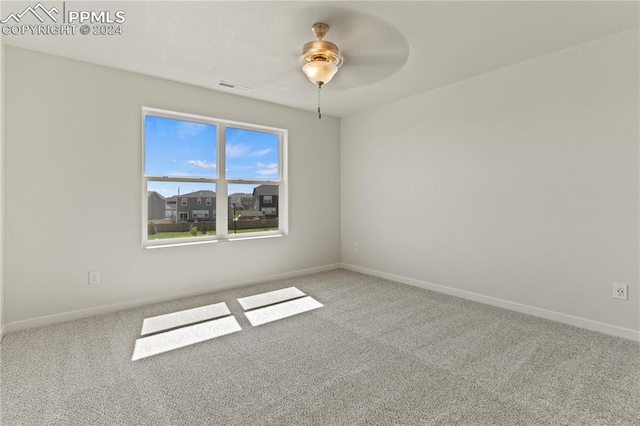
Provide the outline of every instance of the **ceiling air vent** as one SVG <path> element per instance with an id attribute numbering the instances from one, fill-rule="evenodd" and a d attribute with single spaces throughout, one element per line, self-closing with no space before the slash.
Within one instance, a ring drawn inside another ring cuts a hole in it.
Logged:
<path id="1" fill-rule="evenodd" d="M 237 90 L 242 91 L 249 91 L 253 90 L 253 88 L 246 86 L 221 80 L 218 84 L 220 86 L 225 88 Z"/>

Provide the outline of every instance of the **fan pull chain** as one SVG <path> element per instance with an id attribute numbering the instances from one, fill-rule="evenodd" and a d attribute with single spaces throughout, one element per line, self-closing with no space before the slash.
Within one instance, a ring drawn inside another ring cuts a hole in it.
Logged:
<path id="1" fill-rule="evenodd" d="M 321 89 L 323 84 L 324 83 L 320 82 L 318 84 L 318 118 L 321 119 Z"/>

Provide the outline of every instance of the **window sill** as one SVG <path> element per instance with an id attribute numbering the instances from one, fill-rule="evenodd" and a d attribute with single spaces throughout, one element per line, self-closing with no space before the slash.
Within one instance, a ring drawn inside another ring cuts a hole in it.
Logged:
<path id="1" fill-rule="evenodd" d="M 259 239 L 276 238 L 286 236 L 282 233 L 277 233 L 275 234 L 250 235 L 246 236 L 233 236 L 229 235 L 228 237 L 223 239 L 219 239 L 218 241 L 223 242 L 231 242 L 249 240 Z"/>
<path id="2" fill-rule="evenodd" d="M 278 238 L 286 235 L 282 233 L 276 233 L 274 234 L 269 234 L 234 236 L 229 235 L 223 238 L 209 239 L 202 241 L 176 241 L 164 243 L 155 243 L 151 244 L 145 243 L 143 245 L 143 249 L 155 249 L 175 247 L 186 246 L 200 245 L 218 243 L 232 242 L 241 241 L 261 239 Z"/>

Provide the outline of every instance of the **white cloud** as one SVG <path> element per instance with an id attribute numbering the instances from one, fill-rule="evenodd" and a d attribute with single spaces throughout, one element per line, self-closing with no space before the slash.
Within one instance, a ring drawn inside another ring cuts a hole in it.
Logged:
<path id="1" fill-rule="evenodd" d="M 205 131 L 208 125 L 204 124 L 186 121 L 180 121 L 178 129 L 180 136 L 180 138 L 184 138 L 190 136 L 195 136 Z"/>
<path id="2" fill-rule="evenodd" d="M 271 176 L 279 174 L 277 169 L 260 169 L 262 170 L 257 170 L 256 174 L 263 176 Z"/>
<path id="3" fill-rule="evenodd" d="M 259 151 L 255 151 L 250 154 L 251 157 L 256 157 L 263 156 L 271 152 L 271 148 L 267 148 Z"/>
<path id="4" fill-rule="evenodd" d="M 250 165 L 244 166 L 238 165 L 235 165 L 231 166 L 226 169 L 227 171 L 232 170 L 249 170 L 254 169 L 257 167 L 254 165 Z"/>
<path id="5" fill-rule="evenodd" d="M 270 176 L 277 175 L 278 173 L 278 165 L 279 164 L 275 163 L 266 164 L 259 162 L 257 164 L 260 169 L 256 171 L 257 174 L 261 176 Z"/>
<path id="6" fill-rule="evenodd" d="M 248 151 L 248 147 L 244 145 L 240 144 L 229 144 L 229 142 L 226 146 L 226 153 L 227 157 L 232 158 L 236 158 L 244 156 Z"/>
<path id="7" fill-rule="evenodd" d="M 278 165 L 277 163 L 273 163 L 267 164 L 260 162 L 256 162 L 257 166 L 261 168 L 266 168 L 273 169 L 278 167 Z"/>
<path id="8" fill-rule="evenodd" d="M 205 160 L 191 160 L 187 162 L 193 166 L 206 169 L 212 169 L 216 168 L 216 164 L 214 163 L 210 163 Z"/>

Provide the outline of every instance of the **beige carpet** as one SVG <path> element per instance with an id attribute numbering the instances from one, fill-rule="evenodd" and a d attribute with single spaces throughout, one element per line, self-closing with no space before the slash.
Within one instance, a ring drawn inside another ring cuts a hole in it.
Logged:
<path id="1" fill-rule="evenodd" d="M 306 277 L 273 282 L 6 335 L 1 346 L 1 425 L 203 425 L 317 424 L 321 425 L 400 424 L 412 425 L 491 424 L 511 425 L 582 424 L 594 425 L 637 424 L 640 417 L 640 344 L 343 270 L 338 270 Z M 140 360 L 130 361 L 144 318 L 225 302 L 243 330 Z M 251 326 L 236 299 L 293 286 L 320 302 L 324 307 L 255 327 Z"/>

